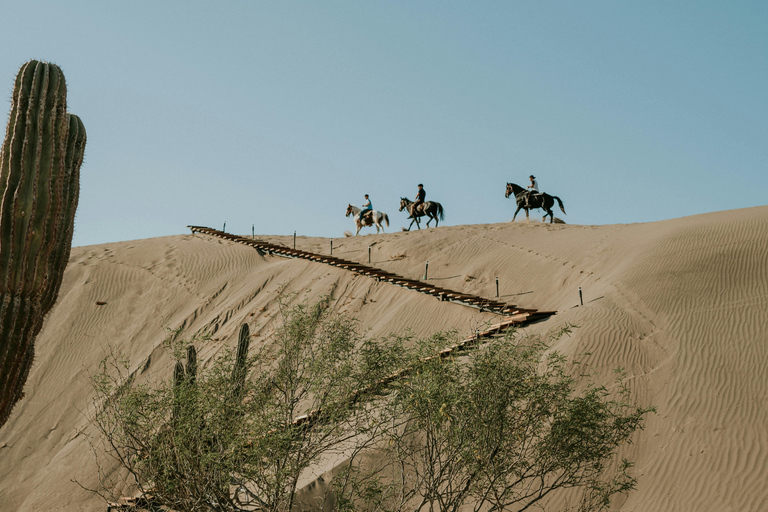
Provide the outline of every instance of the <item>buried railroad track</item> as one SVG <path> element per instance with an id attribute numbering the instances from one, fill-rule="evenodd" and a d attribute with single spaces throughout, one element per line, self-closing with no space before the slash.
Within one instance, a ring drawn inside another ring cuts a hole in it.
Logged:
<path id="1" fill-rule="evenodd" d="M 509 316 L 527 315 L 539 318 L 552 315 L 555 311 L 541 312 L 535 309 L 520 308 L 500 301 L 439 287 L 417 280 L 404 277 L 382 269 L 352 261 L 325 255 L 294 249 L 253 238 L 248 238 L 201 226 L 187 226 L 194 233 L 199 233 L 228 240 L 250 246 L 262 252 L 290 258 L 304 259 L 321 263 L 344 269 L 351 272 L 369 277 L 379 282 L 384 281 L 408 289 L 434 296 L 440 300 L 459 304 L 481 310 Z"/>

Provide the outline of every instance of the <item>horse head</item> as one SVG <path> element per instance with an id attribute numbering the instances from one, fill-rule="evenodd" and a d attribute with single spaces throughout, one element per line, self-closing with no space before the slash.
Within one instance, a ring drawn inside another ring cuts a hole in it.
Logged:
<path id="1" fill-rule="evenodd" d="M 403 211 L 410 203 L 410 202 L 407 198 L 401 197 L 400 200 L 400 206 L 399 211 Z"/>
<path id="2" fill-rule="evenodd" d="M 510 196 L 514 196 L 516 197 L 520 192 L 524 192 L 526 190 L 525 189 L 513 183 L 507 183 L 506 187 L 505 198 L 509 198 Z"/>
<path id="3" fill-rule="evenodd" d="M 349 217 L 353 212 L 353 206 L 350 204 L 349 203 L 346 212 L 345 217 Z"/>

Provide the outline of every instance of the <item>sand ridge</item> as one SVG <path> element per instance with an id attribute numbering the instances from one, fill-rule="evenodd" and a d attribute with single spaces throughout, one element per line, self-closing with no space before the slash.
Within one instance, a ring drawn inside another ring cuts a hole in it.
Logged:
<path id="1" fill-rule="evenodd" d="M 635 399 L 659 408 L 633 443 L 622 450 L 636 462 L 639 490 L 615 504 L 614 510 L 633 511 L 768 510 L 766 455 L 768 451 L 768 375 L 768 208 L 758 207 L 642 224 L 583 226 L 531 222 L 462 226 L 334 239 L 334 256 L 366 263 L 370 244 L 373 265 L 412 278 L 421 278 L 428 259 L 430 283 L 492 298 L 498 276 L 502 299 L 522 307 L 558 311 L 558 315 L 527 329 L 544 334 L 568 322 L 580 326 L 571 337 L 562 338 L 554 348 L 583 361 L 597 380 L 611 384 L 615 367 L 624 367 Z M 73 477 L 85 485 L 95 485 L 95 465 L 86 440 L 93 432 L 85 417 L 91 394 L 88 377 L 109 348 L 129 356 L 131 367 L 145 382 L 169 378 L 172 362 L 161 346 L 166 327 L 181 327 L 187 336 L 202 328 L 213 332 L 213 341 L 199 351 L 203 363 L 235 340 L 238 325 L 246 320 L 251 325 L 254 343 L 266 343 L 279 318 L 278 296 L 294 293 L 293 300 L 314 299 L 330 293 L 338 310 L 356 316 L 362 329 L 379 336 L 409 328 L 421 336 L 448 327 L 466 334 L 498 317 L 317 263 L 262 255 L 248 247 L 200 235 L 180 235 L 73 249 L 59 299 L 36 342 L 37 353 L 23 399 L 0 435 L 0 510 L 104 510 L 104 503 L 70 482 Z M 328 254 L 329 239 L 297 237 L 298 249 Z M 262 236 L 267 241 L 292 246 L 293 236 Z M 579 305 L 578 287 L 582 287 L 584 306 Z"/>

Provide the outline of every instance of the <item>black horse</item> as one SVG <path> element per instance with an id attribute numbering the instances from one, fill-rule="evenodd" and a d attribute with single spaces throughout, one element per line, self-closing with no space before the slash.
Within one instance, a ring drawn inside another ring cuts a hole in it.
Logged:
<path id="1" fill-rule="evenodd" d="M 419 230 L 420 227 L 419 217 L 427 216 L 428 220 L 425 226 L 429 227 L 429 223 L 434 219 L 436 223 L 434 227 L 438 227 L 438 220 L 444 220 L 444 211 L 442 206 L 440 203 L 432 201 L 427 201 L 417 207 L 417 211 L 414 213 L 412 221 L 408 228 L 408 232 L 415 221 Z M 400 206 L 399 211 L 410 210 L 410 205 L 414 202 L 406 198 L 401 197 Z"/>
<path id="2" fill-rule="evenodd" d="M 549 214 L 550 222 L 554 222 L 554 218 L 552 210 L 556 200 L 562 212 L 565 214 L 564 206 L 560 198 L 556 196 L 552 196 L 546 193 L 532 194 L 528 205 L 526 202 L 527 190 L 513 183 L 507 183 L 505 197 L 509 198 L 510 194 L 514 194 L 517 204 L 517 208 L 512 220 L 514 222 L 516 215 L 521 209 L 525 209 L 526 217 L 529 220 L 529 209 L 533 209 L 540 208 L 544 209 L 546 213 L 542 219 L 543 222 Z"/>

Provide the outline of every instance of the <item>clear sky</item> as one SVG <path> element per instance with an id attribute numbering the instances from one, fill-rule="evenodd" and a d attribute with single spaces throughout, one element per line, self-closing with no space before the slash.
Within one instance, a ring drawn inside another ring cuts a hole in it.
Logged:
<path id="1" fill-rule="evenodd" d="M 394 231 L 406 225 L 406 214 L 397 212 L 401 195 L 413 198 L 421 181 L 429 198 L 444 204 L 447 225 L 504 222 L 513 218 L 514 202 L 503 197 L 506 181 L 527 185 L 529 173 L 537 176 L 542 189 L 563 199 L 568 215 L 558 215 L 571 224 L 634 223 L 768 204 L 768 1 L 628 1 L 294 1 L 0 0 L 0 85 L 5 92 L 2 111 L 6 124 L 13 82 L 19 67 L 30 58 L 56 62 L 67 77 L 69 111 L 81 117 L 88 133 L 74 246 L 185 233 L 190 223 L 242 234 L 292 234 L 337 237 L 354 226 L 344 215 L 347 203 L 360 205 L 368 192 L 375 208 L 388 212 Z"/>

